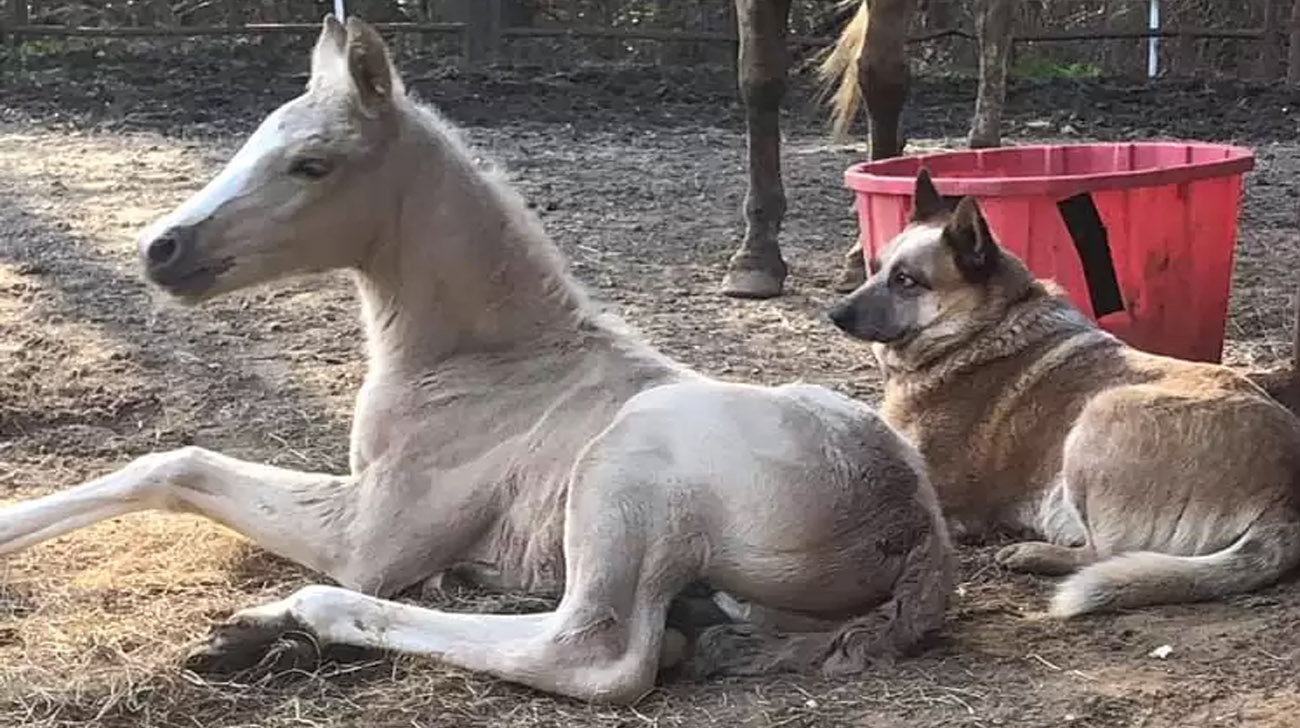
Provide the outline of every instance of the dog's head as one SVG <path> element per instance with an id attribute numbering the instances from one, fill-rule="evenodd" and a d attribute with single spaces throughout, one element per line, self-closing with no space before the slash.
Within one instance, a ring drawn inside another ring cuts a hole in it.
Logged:
<path id="1" fill-rule="evenodd" d="M 997 244 L 974 198 L 962 198 L 953 208 L 940 196 L 924 168 L 916 179 L 913 216 L 907 225 L 869 265 L 870 277 L 863 285 L 831 309 L 830 318 L 835 325 L 855 338 L 876 343 L 906 360 L 925 358 L 956 346 L 1005 316 L 1010 306 L 1022 299 L 1035 281 L 1021 262 Z"/>

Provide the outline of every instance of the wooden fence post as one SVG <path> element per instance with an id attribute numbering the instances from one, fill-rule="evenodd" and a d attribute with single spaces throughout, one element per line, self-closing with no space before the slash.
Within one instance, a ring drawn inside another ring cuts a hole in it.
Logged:
<path id="1" fill-rule="evenodd" d="M 11 45 L 15 47 L 19 46 L 22 41 L 21 35 L 15 28 L 28 25 L 28 9 L 27 4 L 28 0 L 8 0 L 10 15 L 10 21 L 8 24 L 11 28 L 8 39 Z M 0 36 L 4 36 L 1 32 Z"/>
<path id="2" fill-rule="evenodd" d="M 1277 30 L 1275 23 L 1279 18 L 1280 3 L 1276 3 L 1272 0 L 1262 0 L 1260 12 L 1260 26 L 1263 32 L 1256 70 L 1256 76 L 1262 81 L 1272 81 L 1276 79 L 1278 68 L 1278 52 L 1280 48 L 1281 37 Z"/>
<path id="3" fill-rule="evenodd" d="M 1287 75 L 1286 80 L 1288 84 L 1295 85 L 1300 84 L 1300 0 L 1294 0 L 1290 16 Z"/>
<path id="4" fill-rule="evenodd" d="M 235 28 L 243 25 L 244 21 L 242 14 L 242 4 L 241 0 L 225 0 L 226 25 L 231 28 Z"/>
<path id="5" fill-rule="evenodd" d="M 497 59 L 500 50 L 502 9 L 500 0 L 454 0 L 450 5 L 452 20 L 466 24 L 462 39 L 465 59 L 472 64 L 491 62 Z"/>

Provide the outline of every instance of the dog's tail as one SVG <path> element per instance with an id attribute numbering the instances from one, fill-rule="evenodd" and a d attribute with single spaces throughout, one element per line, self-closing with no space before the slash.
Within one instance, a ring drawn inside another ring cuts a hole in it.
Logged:
<path id="1" fill-rule="evenodd" d="M 725 624 L 706 629 L 698 638 L 690 670 L 697 679 L 721 675 L 752 676 L 820 669 L 828 675 L 853 674 L 918 649 L 929 635 L 941 628 L 954 583 L 955 565 L 951 545 L 942 519 L 936 517 L 931 528 L 937 529 L 917 543 L 906 556 L 890 599 L 863 615 L 822 631 L 796 632 L 771 630 L 752 623 Z"/>
<path id="2" fill-rule="evenodd" d="M 836 43 L 830 48 L 821 61 L 817 72 L 823 86 L 824 98 L 828 98 L 831 109 L 832 129 L 835 136 L 841 138 L 846 135 L 862 103 L 862 97 L 858 79 L 859 61 L 866 46 L 867 33 L 870 22 L 870 12 L 867 0 L 844 0 L 843 5 L 858 4 L 858 10 L 842 31 Z"/>
<path id="3" fill-rule="evenodd" d="M 1158 604 L 1200 601 L 1253 590 L 1274 582 L 1300 563 L 1300 521 L 1255 523 L 1231 545 L 1214 553 L 1198 556 L 1179 556 L 1145 551 L 1124 553 L 1084 568 L 1066 579 L 1051 600 L 1050 613 L 1054 616 L 1066 618 L 1089 613 Z"/>

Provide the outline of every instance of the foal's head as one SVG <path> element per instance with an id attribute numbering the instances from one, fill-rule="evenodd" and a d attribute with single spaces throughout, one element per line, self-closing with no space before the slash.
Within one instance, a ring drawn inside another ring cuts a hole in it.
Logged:
<path id="1" fill-rule="evenodd" d="M 385 183 L 405 101 L 401 83 L 392 68 L 386 46 L 373 28 L 353 18 L 345 25 L 328 15 L 312 55 L 311 78 L 305 93 L 272 112 L 225 167 L 206 187 L 141 234 L 138 250 L 149 279 L 173 295 L 191 302 L 285 275 L 358 265 L 380 229 L 382 209 L 392 210 L 392 189 Z"/>

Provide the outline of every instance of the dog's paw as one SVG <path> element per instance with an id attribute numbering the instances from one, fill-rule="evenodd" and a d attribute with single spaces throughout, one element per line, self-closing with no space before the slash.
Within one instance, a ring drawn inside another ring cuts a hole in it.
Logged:
<path id="1" fill-rule="evenodd" d="M 1032 561 L 1031 549 L 1025 548 L 1033 545 L 1026 543 L 1017 543 L 1009 545 L 998 550 L 994 557 L 996 563 L 1008 569 L 1019 571 L 1026 571 L 1026 565 Z"/>
<path id="2" fill-rule="evenodd" d="M 994 557 L 997 563 L 1011 570 L 1046 575 L 1059 576 L 1071 573 L 1080 566 L 1078 549 L 1074 549 L 1043 542 L 1022 542 L 1007 546 L 999 550 Z"/>

